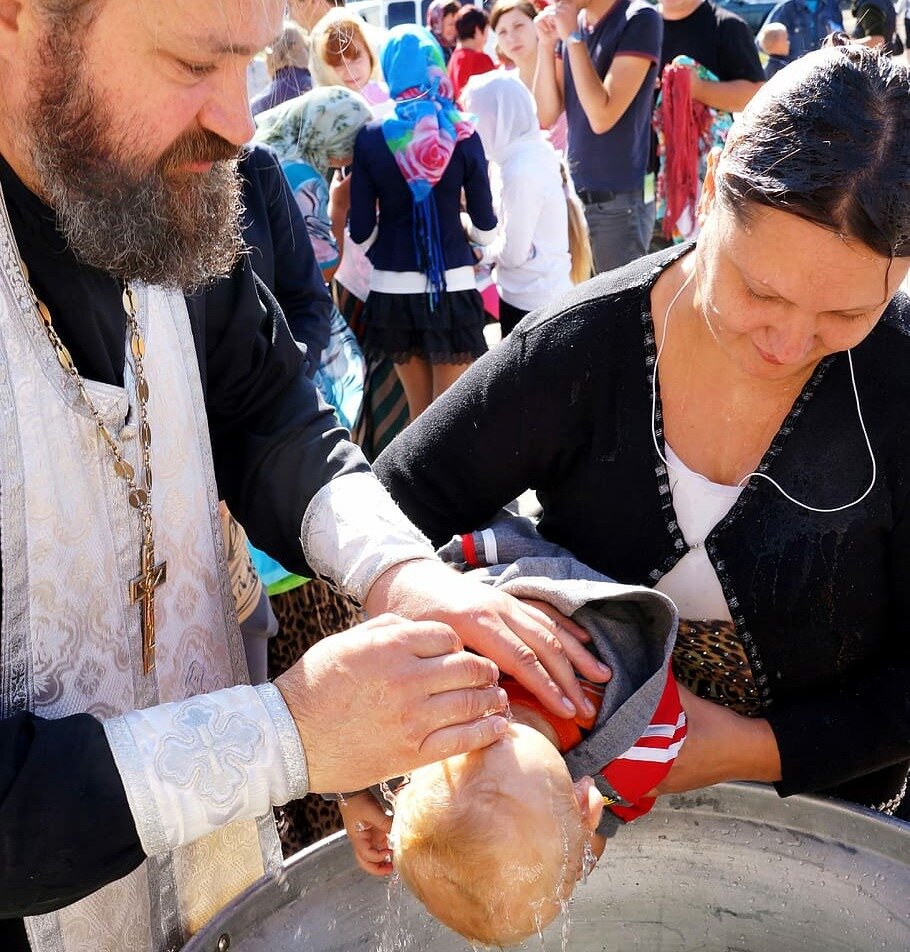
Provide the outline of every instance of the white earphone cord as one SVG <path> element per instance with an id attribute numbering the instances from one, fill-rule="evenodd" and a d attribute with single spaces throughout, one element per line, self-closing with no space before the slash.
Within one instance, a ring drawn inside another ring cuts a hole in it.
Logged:
<path id="1" fill-rule="evenodd" d="M 752 477 L 757 477 L 768 481 L 789 501 L 806 510 L 823 514 L 836 513 L 852 507 L 863 501 L 871 492 L 875 484 L 877 476 L 877 463 L 863 417 L 856 383 L 851 350 L 846 351 L 858 419 L 869 454 L 872 466 L 872 475 L 868 487 L 858 498 L 846 504 L 831 508 L 819 508 L 808 505 L 798 500 L 788 493 L 771 477 L 761 472 L 752 472 L 743 477 L 736 485 L 741 486 Z M 667 338 L 670 312 L 694 275 L 694 270 L 682 284 L 672 299 L 665 314 L 663 332 L 660 345 L 657 351 L 653 369 L 651 403 L 651 435 L 656 452 L 667 468 L 678 472 L 679 468 L 670 463 L 665 456 L 659 444 L 656 431 L 656 393 L 658 365 Z"/>

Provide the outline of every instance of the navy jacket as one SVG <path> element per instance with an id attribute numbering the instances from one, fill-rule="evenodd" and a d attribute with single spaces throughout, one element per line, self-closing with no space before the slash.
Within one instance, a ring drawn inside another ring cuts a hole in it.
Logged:
<path id="1" fill-rule="evenodd" d="M 308 372 L 311 377 L 319 365 L 320 355 L 329 342 L 332 304 L 310 242 L 303 217 L 277 158 L 272 150 L 262 145 L 251 145 L 244 149 L 239 165 L 243 186 L 243 237 L 249 249 L 250 263 L 278 303 L 296 341 L 305 345 L 309 364 Z"/>

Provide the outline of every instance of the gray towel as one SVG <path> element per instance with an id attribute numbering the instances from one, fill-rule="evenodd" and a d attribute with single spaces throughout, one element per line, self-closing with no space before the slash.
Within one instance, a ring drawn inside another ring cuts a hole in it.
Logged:
<path id="1" fill-rule="evenodd" d="M 592 732 L 564 757 L 574 780 L 590 774 L 602 792 L 614 799 L 623 800 L 599 773 L 603 767 L 630 748 L 641 737 L 650 722 L 665 687 L 679 617 L 673 602 L 660 592 L 644 587 L 619 584 L 580 562 L 567 551 L 541 537 L 529 519 L 503 514 L 488 527 L 466 537 L 477 555 L 477 564 L 496 562 L 473 570 L 465 561 L 465 537 L 457 537 L 438 551 L 441 558 L 477 578 L 514 596 L 545 601 L 586 629 L 592 637 L 591 650 L 614 671 L 611 681 L 606 684 L 603 702 Z M 619 821 L 607 810 L 599 832 L 613 833 Z"/>

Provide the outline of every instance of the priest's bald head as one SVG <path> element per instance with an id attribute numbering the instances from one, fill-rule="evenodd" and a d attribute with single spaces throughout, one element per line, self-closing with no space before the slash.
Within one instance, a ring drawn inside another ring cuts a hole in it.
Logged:
<path id="1" fill-rule="evenodd" d="M 230 270 L 240 251 L 239 194 L 235 159 L 239 148 L 254 133 L 246 95 L 246 69 L 251 57 L 280 33 L 284 0 L 4 0 L 0 0 L 0 151 L 20 177 L 55 209 L 70 245 L 83 261 L 120 277 L 177 287 L 193 287 Z"/>

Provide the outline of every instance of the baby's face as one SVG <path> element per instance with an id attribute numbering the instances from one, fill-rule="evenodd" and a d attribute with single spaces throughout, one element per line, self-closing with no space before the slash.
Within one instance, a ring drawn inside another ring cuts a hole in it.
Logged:
<path id="1" fill-rule="evenodd" d="M 421 835 L 432 841 L 434 821 L 452 835 L 452 816 L 469 815 L 471 826 L 488 831 L 483 850 L 489 857 L 483 875 L 465 874 L 464 896 L 432 876 L 423 878 L 417 891 L 429 911 L 466 936 L 490 942 L 490 937 L 472 935 L 465 924 L 477 916 L 475 892 L 481 879 L 489 879 L 489 888 L 480 888 L 480 896 L 491 894 L 491 917 L 502 927 L 492 937 L 502 944 L 511 944 L 549 924 L 569 897 L 582 868 L 585 842 L 598 821 L 586 804 L 591 781 L 574 785 L 561 755 L 551 742 L 533 728 L 513 722 L 506 737 L 482 751 L 456 757 L 416 770 L 397 800 L 392 840 L 406 845 L 412 816 L 420 813 Z M 407 850 L 395 856 L 400 867 L 408 862 Z M 452 879 L 458 880 L 457 859 L 449 864 Z"/>

